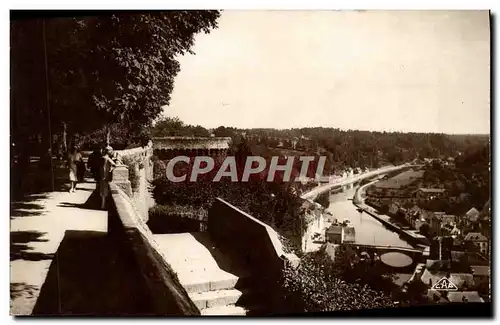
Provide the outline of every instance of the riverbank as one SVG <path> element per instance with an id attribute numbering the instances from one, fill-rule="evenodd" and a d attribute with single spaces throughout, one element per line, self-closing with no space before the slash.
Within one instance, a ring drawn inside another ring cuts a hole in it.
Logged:
<path id="1" fill-rule="evenodd" d="M 414 230 L 405 230 L 400 226 L 392 222 L 390 217 L 384 214 L 380 214 L 377 210 L 370 206 L 364 203 L 364 199 L 362 195 L 367 187 L 370 186 L 379 181 L 378 179 L 357 188 L 354 196 L 352 202 L 357 208 L 373 217 L 393 231 L 398 233 L 405 240 L 416 247 L 423 249 L 424 255 L 429 252 L 429 247 L 427 238 Z"/>
<path id="2" fill-rule="evenodd" d="M 368 172 L 356 175 L 347 179 L 338 180 L 334 182 L 319 186 L 301 195 L 301 198 L 305 199 L 314 200 L 316 196 L 322 193 L 330 190 L 336 187 L 339 187 L 358 182 L 365 179 L 370 178 L 377 176 L 381 174 L 385 174 L 414 166 L 408 162 L 407 164 L 396 166 L 384 167 Z"/>

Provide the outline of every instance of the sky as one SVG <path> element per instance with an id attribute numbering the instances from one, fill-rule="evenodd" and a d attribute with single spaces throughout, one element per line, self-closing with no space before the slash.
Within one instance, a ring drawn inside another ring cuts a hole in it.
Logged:
<path id="1" fill-rule="evenodd" d="M 219 19 L 219 28 L 208 34 L 200 34 L 195 37 L 194 55 L 189 54 L 179 57 L 181 71 L 176 78 L 170 104 L 164 107 L 164 115 L 172 117 L 176 116 L 186 123 L 212 128 L 222 125 L 243 128 L 333 127 L 343 129 L 415 132 L 430 132 L 458 134 L 473 133 L 488 134 L 490 129 L 490 44 L 489 13 L 485 11 L 224 11 Z"/>

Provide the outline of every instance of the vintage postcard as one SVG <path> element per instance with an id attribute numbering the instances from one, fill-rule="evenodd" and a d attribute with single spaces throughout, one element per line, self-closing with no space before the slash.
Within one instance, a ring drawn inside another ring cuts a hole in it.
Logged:
<path id="1" fill-rule="evenodd" d="M 297 10 L 293 11 L 169 10 L 145 11 L 30 13 L 12 10 L 10 25 L 11 102 L 10 109 L 11 208 L 10 213 L 10 314 L 16 316 L 165 316 L 386 315 L 429 316 L 427 309 L 448 315 L 491 316 L 491 245 L 490 11 Z"/>

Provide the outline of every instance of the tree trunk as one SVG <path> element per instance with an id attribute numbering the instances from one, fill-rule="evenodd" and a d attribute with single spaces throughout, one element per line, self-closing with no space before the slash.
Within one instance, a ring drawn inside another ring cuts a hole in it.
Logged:
<path id="1" fill-rule="evenodd" d="M 109 146 L 110 144 L 110 130 L 109 126 L 107 126 L 105 127 L 106 133 L 106 146 Z"/>
<path id="2" fill-rule="evenodd" d="M 62 142 L 63 147 L 63 151 L 66 152 L 67 152 L 67 126 L 65 122 L 62 123 L 63 127 Z"/>

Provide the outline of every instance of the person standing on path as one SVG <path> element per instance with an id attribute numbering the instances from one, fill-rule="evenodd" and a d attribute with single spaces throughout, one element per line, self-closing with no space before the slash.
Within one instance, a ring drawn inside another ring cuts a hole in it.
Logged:
<path id="1" fill-rule="evenodd" d="M 77 174 L 78 182 L 83 183 L 84 181 L 85 174 L 86 168 L 85 162 L 83 160 L 83 156 L 82 159 L 77 162 Z"/>
<path id="2" fill-rule="evenodd" d="M 96 148 L 89 157 L 88 162 L 88 167 L 89 167 L 94 179 L 96 182 L 96 184 L 98 184 L 100 180 L 100 174 L 101 168 L 100 166 L 103 154 L 103 149 L 99 148 Z"/>
<path id="3" fill-rule="evenodd" d="M 49 189 L 52 180 L 53 172 L 52 167 L 53 169 L 52 152 L 50 148 L 49 148 L 45 154 L 40 158 L 39 165 L 39 170 L 40 172 L 38 176 L 37 174 L 37 179 L 38 187 L 45 190 Z"/>
<path id="4" fill-rule="evenodd" d="M 109 188 L 108 182 L 111 180 L 113 168 L 117 165 L 110 156 L 114 153 L 112 147 L 109 146 L 104 149 L 101 162 L 101 168 L 99 186 L 99 190 L 101 198 L 101 209 L 105 209 L 107 196 L 108 196 Z"/>
<path id="5" fill-rule="evenodd" d="M 70 188 L 69 192 L 73 194 L 76 190 L 76 185 L 78 181 L 77 168 L 78 162 L 80 162 L 83 158 L 81 154 L 75 146 L 73 146 L 68 155 L 69 178 L 70 182 Z"/>
<path id="6" fill-rule="evenodd" d="M 114 150 L 111 146 L 107 146 L 105 150 L 106 150 L 109 158 L 116 164 L 121 164 L 121 158 L 118 152 L 114 151 Z"/>

